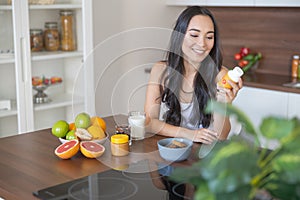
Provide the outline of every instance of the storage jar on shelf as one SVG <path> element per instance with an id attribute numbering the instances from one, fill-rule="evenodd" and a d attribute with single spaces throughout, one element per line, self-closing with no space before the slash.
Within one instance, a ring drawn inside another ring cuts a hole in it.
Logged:
<path id="1" fill-rule="evenodd" d="M 34 52 L 42 51 L 44 47 L 43 36 L 43 30 L 41 29 L 30 29 L 30 39 L 31 51 Z"/>
<path id="2" fill-rule="evenodd" d="M 62 10 L 60 11 L 61 29 L 61 50 L 64 51 L 72 51 L 76 50 L 75 33 L 75 26 L 73 12 L 72 10 Z"/>
<path id="3" fill-rule="evenodd" d="M 55 51 L 59 50 L 60 45 L 59 36 L 58 27 L 57 22 L 46 22 L 45 25 L 44 36 L 45 50 L 50 51 Z"/>

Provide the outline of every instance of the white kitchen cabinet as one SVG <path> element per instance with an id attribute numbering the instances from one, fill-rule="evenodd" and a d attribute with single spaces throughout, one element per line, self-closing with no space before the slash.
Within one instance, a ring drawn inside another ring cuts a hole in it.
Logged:
<path id="1" fill-rule="evenodd" d="M 167 5 L 182 6 L 191 6 L 195 5 L 204 6 L 254 6 L 254 0 L 246 0 L 242 1 L 236 0 L 230 0 L 226 1 L 220 0 L 167 0 Z"/>
<path id="2" fill-rule="evenodd" d="M 288 96 L 289 96 L 288 109 L 288 118 L 298 117 L 296 118 L 300 119 L 300 94 L 293 93 L 289 93 Z"/>
<path id="3" fill-rule="evenodd" d="M 300 2 L 295 0 L 280 1 L 278 0 L 246 0 L 242 1 L 238 0 L 230 0 L 226 1 L 220 0 L 166 0 L 166 4 L 172 6 L 191 6 L 195 5 L 204 6 L 221 6 L 219 7 L 225 6 L 223 7 L 230 6 L 234 6 L 239 7 L 243 6 L 252 7 L 300 7 Z"/>
<path id="4" fill-rule="evenodd" d="M 208 0 L 166 0 L 166 4 L 168 5 L 181 6 L 190 6 L 197 5 L 202 6 L 206 5 L 206 1 Z"/>
<path id="5" fill-rule="evenodd" d="M 12 110 L 0 110 L 0 137 L 51 127 L 54 122 L 61 119 L 71 122 L 76 114 L 83 111 L 87 112 L 95 115 L 94 90 L 93 56 L 92 13 L 92 0 L 56 0 L 54 4 L 46 5 L 28 5 L 28 0 L 13 0 L 12 5 L 8 5 L 6 0 L 0 0 L 0 49 L 2 52 L 0 55 L 0 76 L 1 80 L 0 93 L 0 100 L 11 100 L 12 104 Z M 68 9 L 74 12 L 76 32 L 76 39 L 77 47 L 76 51 L 67 52 L 59 51 L 49 52 L 45 51 L 32 53 L 30 50 L 30 41 L 29 30 L 33 28 L 44 29 L 44 23 L 47 21 L 55 21 L 59 23 L 59 11 Z M 48 77 L 57 76 L 62 77 L 63 83 L 49 87 L 45 92 L 52 101 L 48 103 L 38 104 L 33 104 L 33 95 L 37 92 L 32 87 L 32 76 L 43 76 Z M 5 50 L 13 50 L 14 53 L 7 54 Z"/>
<path id="6" fill-rule="evenodd" d="M 300 7 L 300 1 L 296 0 L 287 0 L 283 1 L 279 0 L 255 0 L 255 6 L 260 7 Z"/>
<path id="7" fill-rule="evenodd" d="M 288 117 L 288 110 L 289 94 L 285 92 L 282 92 L 264 89 L 248 87 L 243 87 L 239 92 L 236 99 L 234 100 L 233 104 L 245 112 L 252 122 L 253 122 L 254 126 L 259 127 L 260 124 L 263 118 L 271 115 L 275 116 Z"/>
<path id="8" fill-rule="evenodd" d="M 250 119 L 253 123 L 257 129 L 261 123 L 263 119 L 269 116 L 275 116 L 282 117 L 290 119 L 297 116 L 300 120 L 300 94 L 295 93 L 283 92 L 271 90 L 257 88 L 247 87 L 243 87 L 239 92 L 237 97 L 233 103 L 233 104 L 242 110 Z M 260 139 L 262 146 L 272 149 L 279 145 L 276 140 L 267 140 L 262 137 Z"/>

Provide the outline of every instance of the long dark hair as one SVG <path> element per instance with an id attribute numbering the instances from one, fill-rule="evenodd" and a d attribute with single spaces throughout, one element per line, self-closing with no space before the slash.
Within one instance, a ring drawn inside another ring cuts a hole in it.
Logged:
<path id="1" fill-rule="evenodd" d="M 218 28 L 214 17 L 208 9 L 197 6 L 192 6 L 184 10 L 180 15 L 177 20 L 170 39 L 169 50 L 166 55 L 166 61 L 167 67 L 163 74 L 164 78 L 161 83 L 165 86 L 162 95 L 162 101 L 166 104 L 169 109 L 165 114 L 164 118 L 167 123 L 177 126 L 179 126 L 181 121 L 181 109 L 179 99 L 179 95 L 183 78 L 184 71 L 182 47 L 183 42 L 190 20 L 197 15 L 203 15 L 211 17 L 214 27 L 214 45 L 209 55 L 201 63 L 201 68 L 199 65 L 198 72 L 194 79 L 194 99 L 193 97 L 194 104 L 192 116 L 192 120 L 198 125 L 202 124 L 203 127 L 208 127 L 211 120 L 211 114 L 204 113 L 204 110 L 209 100 L 215 97 L 216 86 L 215 79 L 222 66 L 222 58 Z"/>

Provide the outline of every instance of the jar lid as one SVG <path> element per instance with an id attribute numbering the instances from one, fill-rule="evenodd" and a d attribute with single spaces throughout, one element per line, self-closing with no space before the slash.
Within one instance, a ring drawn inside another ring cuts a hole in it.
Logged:
<path id="1" fill-rule="evenodd" d="M 61 10 L 60 13 L 61 16 L 66 16 L 73 15 L 73 11 L 71 10 Z"/>
<path id="2" fill-rule="evenodd" d="M 37 34 L 42 34 L 43 30 L 41 29 L 30 29 L 30 34 L 34 35 Z"/>
<path id="3" fill-rule="evenodd" d="M 58 24 L 57 26 L 57 22 L 45 22 L 45 28 L 57 28 Z"/>
<path id="4" fill-rule="evenodd" d="M 113 143 L 120 144 L 127 143 L 129 140 L 129 136 L 126 134 L 116 134 L 112 136 L 111 137 L 111 142 Z"/>

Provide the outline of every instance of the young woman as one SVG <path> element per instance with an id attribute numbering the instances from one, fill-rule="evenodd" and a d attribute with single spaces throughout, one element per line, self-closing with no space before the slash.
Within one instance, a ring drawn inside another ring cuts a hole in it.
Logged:
<path id="1" fill-rule="evenodd" d="M 229 118 L 216 114 L 208 114 L 204 113 L 205 106 L 212 99 L 228 103 L 232 102 L 242 86 L 241 78 L 238 83 L 230 82 L 232 89 L 227 89 L 217 86 L 217 82 L 227 73 L 227 69 L 222 65 L 222 56 L 220 46 L 220 41 L 217 24 L 213 16 L 210 11 L 203 7 L 193 6 L 186 9 L 181 13 L 177 20 L 170 39 L 170 46 L 166 56 L 166 61 L 156 63 L 152 68 L 146 95 L 145 110 L 147 117 L 147 129 L 151 132 L 166 136 L 175 137 L 184 137 L 194 141 L 209 144 L 218 139 L 222 140 L 226 139 L 231 128 Z"/>

